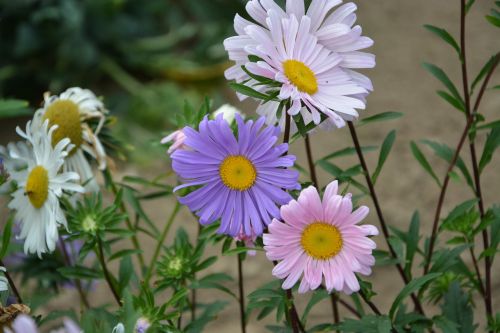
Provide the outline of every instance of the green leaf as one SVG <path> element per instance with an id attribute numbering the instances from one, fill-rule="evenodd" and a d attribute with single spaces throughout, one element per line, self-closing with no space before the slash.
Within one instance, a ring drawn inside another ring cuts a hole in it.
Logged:
<path id="1" fill-rule="evenodd" d="M 123 195 L 128 202 L 132 208 L 151 228 L 154 234 L 155 234 L 159 235 L 160 233 L 158 229 L 154 223 L 150 219 L 143 209 L 140 203 L 136 197 L 134 192 L 131 188 L 125 187 L 124 188 Z"/>
<path id="2" fill-rule="evenodd" d="M 444 301 L 442 307 L 442 315 L 451 322 L 457 324 L 457 332 L 462 333 L 473 333 L 476 327 L 473 323 L 473 311 L 469 300 L 469 296 L 461 290 L 458 282 L 453 282 L 444 297 Z"/>
<path id="3" fill-rule="evenodd" d="M 424 68 L 428 71 L 440 81 L 442 82 L 452 95 L 456 99 L 462 104 L 464 104 L 462 97 L 453 83 L 442 69 L 435 65 L 427 63 L 422 64 Z"/>
<path id="4" fill-rule="evenodd" d="M 406 275 L 411 278 L 411 273 L 413 260 L 416 253 L 418 249 L 418 245 L 420 238 L 420 218 L 417 210 L 413 215 L 411 221 L 406 242 L 407 249 L 406 250 L 406 261 L 404 269 Z"/>
<path id="5" fill-rule="evenodd" d="M 370 123 L 391 120 L 399 118 L 403 116 L 403 113 L 391 111 L 387 111 L 389 112 L 384 112 L 368 117 L 362 119 L 358 121 L 357 126 L 362 126 Z"/>
<path id="6" fill-rule="evenodd" d="M 29 103 L 27 101 L 12 99 L 4 100 L 0 99 L 0 118 L 8 118 L 15 117 L 32 115 L 32 111 L 28 107 Z"/>
<path id="7" fill-rule="evenodd" d="M 4 228 L 2 238 L 2 246 L 0 252 L 0 261 L 4 257 L 8 250 L 10 243 L 11 236 L 12 232 L 12 228 L 14 219 L 14 215 L 10 215 Z"/>
<path id="8" fill-rule="evenodd" d="M 130 256 L 130 255 L 142 253 L 144 251 L 137 249 L 124 249 L 115 253 L 108 258 L 108 260 L 109 262 L 113 260 L 121 258 L 125 256 Z"/>
<path id="9" fill-rule="evenodd" d="M 465 8 L 466 9 L 466 13 L 468 13 L 470 9 L 475 2 L 477 0 L 468 0 Z"/>
<path id="10" fill-rule="evenodd" d="M 455 151 L 451 148 L 444 144 L 442 144 L 429 140 L 422 140 L 422 142 L 430 147 L 434 151 L 436 155 L 440 157 L 449 163 L 452 161 Z M 456 166 L 462 173 L 468 185 L 472 188 L 475 188 L 471 177 L 466 165 L 460 156 L 456 162 Z"/>
<path id="11" fill-rule="evenodd" d="M 394 143 L 396 137 L 396 133 L 393 129 L 386 137 L 383 142 L 381 148 L 378 163 L 376 168 L 372 176 L 372 182 L 375 184 L 378 177 L 387 158 L 391 150 Z"/>
<path id="12" fill-rule="evenodd" d="M 483 151 L 479 164 L 479 171 L 482 172 L 486 166 L 491 160 L 495 151 L 500 145 L 500 128 L 497 127 L 492 129 L 487 137 L 487 138 Z"/>
<path id="13" fill-rule="evenodd" d="M 71 267 L 62 267 L 57 269 L 59 273 L 60 273 L 67 278 L 72 279 L 98 279 L 102 277 L 102 273 L 99 271 L 82 266 L 75 266 Z"/>
<path id="14" fill-rule="evenodd" d="M 243 84 L 235 83 L 236 82 L 232 82 L 228 84 L 233 90 L 246 96 L 252 97 L 258 99 L 264 100 L 268 100 L 269 96 L 260 92 L 259 92 L 254 89 Z"/>
<path id="15" fill-rule="evenodd" d="M 442 332 L 447 333 L 460 333 L 458 329 L 458 324 L 452 321 L 445 317 L 441 316 L 435 316 L 434 318 L 433 316 L 433 321 L 437 328 L 439 328 Z"/>
<path id="16" fill-rule="evenodd" d="M 500 27 L 500 16 L 489 15 L 485 17 L 489 22 L 497 27 Z"/>
<path id="17" fill-rule="evenodd" d="M 423 26 L 428 30 L 433 33 L 454 48 L 457 53 L 459 57 L 461 57 L 461 53 L 460 48 L 458 44 L 452 36 L 444 29 L 431 25 L 427 24 Z"/>
<path id="18" fill-rule="evenodd" d="M 356 153 L 356 149 L 353 147 L 348 147 L 334 152 L 321 158 L 320 160 L 327 160 L 335 158 L 347 156 L 352 155 Z M 360 148 L 363 153 L 373 151 L 377 149 L 377 146 L 364 146 Z M 319 160 L 315 162 L 318 164 Z"/>
<path id="19" fill-rule="evenodd" d="M 471 91 L 470 94 L 472 95 L 477 85 L 486 75 L 489 72 L 496 61 L 496 56 L 492 56 L 481 69 L 480 71 L 472 83 L 471 87 Z"/>
<path id="20" fill-rule="evenodd" d="M 342 323 L 339 326 L 340 331 L 348 333 L 350 332 L 357 333 L 390 333 L 392 328 L 390 320 L 386 315 L 380 316 L 371 315 L 367 315 L 358 320 L 348 318 Z"/>
<path id="21" fill-rule="evenodd" d="M 411 141 L 410 146 L 411 144 L 411 149 L 414 156 L 420 164 L 424 169 L 426 171 L 427 171 L 436 182 L 439 187 L 441 187 L 441 184 L 438 178 L 434 172 L 432 168 L 432 167 L 428 161 L 425 156 L 414 141 Z"/>
<path id="22" fill-rule="evenodd" d="M 461 101 L 452 96 L 448 93 L 444 91 L 438 89 L 437 94 L 450 104 L 455 108 L 462 112 L 465 112 L 465 107 L 461 102 Z"/>
<path id="23" fill-rule="evenodd" d="M 389 312 L 389 317 L 393 319 L 396 312 L 403 300 L 414 292 L 419 290 L 423 286 L 427 283 L 433 280 L 442 274 L 440 273 L 431 273 L 418 278 L 411 281 L 405 286 L 397 296 L 393 303 Z"/>
<path id="24" fill-rule="evenodd" d="M 324 299 L 331 297 L 330 296 L 330 295 L 327 291 L 323 289 L 319 289 L 313 293 L 312 294 L 308 303 L 305 309 L 301 318 L 301 322 L 306 323 L 309 313 L 315 305 Z"/>
<path id="25" fill-rule="evenodd" d="M 486 124 L 479 126 L 476 127 L 476 130 L 491 129 L 496 128 L 500 128 L 500 120 L 496 120 Z"/>

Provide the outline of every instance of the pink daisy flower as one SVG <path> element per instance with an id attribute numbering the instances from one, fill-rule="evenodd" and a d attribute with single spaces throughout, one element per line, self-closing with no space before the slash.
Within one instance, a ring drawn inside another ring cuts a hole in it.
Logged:
<path id="1" fill-rule="evenodd" d="M 283 289 L 291 289 L 302 276 L 299 288 L 299 294 L 318 288 L 324 279 L 326 289 L 330 292 L 334 290 L 341 291 L 350 294 L 359 290 L 360 286 L 355 273 L 366 275 L 371 274 L 371 267 L 376 263 L 371 251 L 376 248 L 375 242 L 368 237 L 379 234 L 377 228 L 372 225 L 356 225 L 366 217 L 369 211 L 368 207 L 362 206 L 353 211 L 351 195 L 342 196 L 338 194 L 338 182 L 334 181 L 327 186 L 322 201 L 315 187 L 311 186 L 301 192 L 297 200 L 293 200 L 286 205 L 281 206 L 281 216 L 284 222 L 274 219 L 269 226 L 268 233 L 263 236 L 264 247 L 268 259 L 272 261 L 280 261 L 273 270 L 273 275 L 278 278 L 285 279 L 282 285 Z"/>
<path id="2" fill-rule="evenodd" d="M 187 148 L 184 144 L 186 137 L 182 129 L 180 129 L 173 132 L 161 140 L 161 144 L 166 144 L 170 142 L 172 142 L 171 146 L 168 148 L 167 152 L 170 156 L 173 152 L 179 149 L 181 150 L 185 150 Z"/>

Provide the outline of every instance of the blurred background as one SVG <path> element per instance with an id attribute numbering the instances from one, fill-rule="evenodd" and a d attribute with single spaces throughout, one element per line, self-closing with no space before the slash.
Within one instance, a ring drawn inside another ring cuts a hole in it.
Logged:
<path id="1" fill-rule="evenodd" d="M 239 103 L 223 78 L 223 71 L 229 65 L 222 43 L 223 39 L 234 34 L 232 20 L 236 13 L 244 14 L 245 0 L 22 0 L 12 1 L 0 0 L 0 97 L 29 101 L 29 107 L 19 112 L 26 114 L 40 105 L 43 92 L 59 93 L 71 86 L 81 86 L 103 96 L 107 106 L 118 120 L 112 130 L 128 147 L 126 158 L 118 162 L 118 172 L 122 175 L 143 174 L 152 178 L 170 169 L 169 160 L 159 142 L 163 135 L 176 128 L 175 114 L 181 112 L 185 99 L 197 107 L 207 95 L 215 108 L 229 102 L 252 116 L 256 105 L 251 102 Z M 434 93 L 443 87 L 421 67 L 423 62 L 431 62 L 444 69 L 457 86 L 461 87 L 460 64 L 453 49 L 423 28 L 424 23 L 443 27 L 458 39 L 460 2 L 427 0 L 413 1 L 389 0 L 358 0 L 358 24 L 362 25 L 364 34 L 374 39 L 375 45 L 369 50 L 377 56 L 377 68 L 364 72 L 372 79 L 375 91 L 368 98 L 367 109 L 360 112 L 361 118 L 387 111 L 403 112 L 404 116 L 395 121 L 358 129 L 362 145 L 379 145 L 391 128 L 397 130 L 396 143 L 376 186 L 388 222 L 405 230 L 415 209 L 420 212 L 423 231 L 429 233 L 439 190 L 414 159 L 409 148 L 410 140 L 429 139 L 455 146 L 465 124 L 464 117 Z M 467 17 L 467 55 L 470 77 L 475 77 L 487 60 L 500 49 L 498 30 L 486 21 L 485 17 L 494 5 L 494 0 L 480 0 L 475 3 Z M 378 293 L 374 301 L 387 310 L 394 296 L 402 286 L 396 271 L 391 267 L 378 267 L 370 279 Z M 312 138 L 314 156 L 318 158 L 351 145 L 348 130 L 341 129 L 330 133 L 318 132 Z M 271 264 L 260 254 L 245 261 L 246 286 L 248 293 L 271 278 Z M 484 195 L 487 207 L 499 202 L 500 175 L 498 167 L 500 158 L 496 155 L 483 176 Z M 233 333 L 237 323 L 237 306 L 226 308 L 207 331 Z M 463 200 L 472 198 L 473 194 L 459 179 L 451 184 L 443 211 L 443 215 Z M 488 121 L 498 120 L 500 113 L 500 97 L 497 90 L 488 89 L 485 94 L 480 111 Z M 28 118 L 15 115 L 10 119 L 0 119 L 0 145 L 15 139 L 15 126 L 24 124 Z M 162 200 L 148 202 L 145 206 L 155 222 L 162 225 L 174 202 Z M 499 309 L 500 268 L 498 260 L 493 268 L 494 306 Z M 444 176 L 447 164 L 423 148 L 440 178 Z M 217 269 L 236 274 L 236 258 L 221 259 Z M 178 224 L 194 232 L 197 224 L 185 209 Z M 299 156 L 298 164 L 306 165 L 303 142 L 299 140 L 292 145 L 291 152 Z M 330 316 L 330 309 L 326 306 L 311 314 L 313 322 L 325 322 Z M 334 161 L 339 167 L 346 168 L 356 163 L 354 156 Z M 249 332 L 263 332 L 263 324 L 252 320 L 249 325 Z M 370 170 L 374 170 L 378 156 L 376 151 L 367 155 Z M 325 186 L 333 177 L 319 169 L 321 186 Z M 491 86 L 500 84 L 500 74 L 491 78 Z M 375 214 L 371 214 L 366 222 L 378 225 Z M 360 200 L 372 208 L 370 198 L 366 197 Z M 469 164 L 468 148 L 461 156 Z M 216 293 L 207 293 L 204 297 L 224 297 Z M 385 242 L 379 236 L 378 245 L 385 249 Z M 478 137 L 479 148 L 484 141 L 484 134 Z M 477 302 L 478 310 L 482 312 L 482 302 Z M 61 303 L 47 306 L 57 308 Z M 99 303 L 100 296 L 92 302 Z"/>

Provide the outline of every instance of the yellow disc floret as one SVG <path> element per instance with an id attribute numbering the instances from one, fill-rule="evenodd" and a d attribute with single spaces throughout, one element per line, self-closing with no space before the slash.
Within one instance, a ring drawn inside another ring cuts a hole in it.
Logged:
<path id="1" fill-rule="evenodd" d="M 340 252 L 342 248 L 342 236 L 338 229 L 334 226 L 324 222 L 314 222 L 306 227 L 302 233 L 301 244 L 305 252 L 312 257 L 319 260 L 326 260 L 332 258 Z"/>
<path id="2" fill-rule="evenodd" d="M 48 171 L 43 167 L 39 166 L 34 167 L 28 176 L 25 188 L 25 193 L 28 197 L 32 205 L 37 209 L 41 208 L 47 199 L 48 195 L 49 185 Z"/>
<path id="3" fill-rule="evenodd" d="M 306 65 L 302 62 L 295 60 L 286 60 L 283 64 L 284 69 L 284 73 L 289 80 L 297 87 L 299 91 L 307 93 L 311 95 L 316 93 L 318 90 L 318 86 L 316 77 L 313 71 Z"/>
<path id="4" fill-rule="evenodd" d="M 70 155 L 75 152 L 77 148 L 79 148 L 83 141 L 82 134 L 82 127 L 80 119 L 80 115 L 78 105 L 69 100 L 57 100 L 49 105 L 43 117 L 43 120 L 49 119 L 49 126 L 58 125 L 58 128 L 54 132 L 52 136 L 52 145 L 55 146 L 60 141 L 65 138 L 69 138 L 71 142 L 75 147 L 70 153 Z"/>
<path id="5" fill-rule="evenodd" d="M 240 155 L 232 155 L 225 158 L 221 164 L 219 168 L 219 172 L 222 182 L 228 187 L 233 190 L 243 191 L 253 186 L 257 176 L 257 173 L 255 168 L 251 161 L 245 157 Z"/>

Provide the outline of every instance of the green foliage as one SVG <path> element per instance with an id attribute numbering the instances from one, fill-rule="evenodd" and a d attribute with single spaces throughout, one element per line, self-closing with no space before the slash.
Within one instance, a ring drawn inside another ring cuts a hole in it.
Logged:
<path id="1" fill-rule="evenodd" d="M 450 321 L 459 333 L 471 333 L 475 332 L 476 327 L 473 322 L 473 313 L 468 295 L 464 294 L 457 282 L 451 284 L 448 293 L 444 296 L 444 300 L 442 306 L 442 316 Z"/>
<path id="2" fill-rule="evenodd" d="M 452 35 L 449 34 L 447 30 L 431 25 L 427 24 L 423 26 L 431 32 L 440 38 L 454 48 L 460 58 L 461 56 L 461 52 L 460 48 L 458 44 L 455 40 Z"/>
<path id="3" fill-rule="evenodd" d="M 377 179 L 388 156 L 391 150 L 394 143 L 396 137 L 396 133 L 393 129 L 386 137 L 383 142 L 381 148 L 379 158 L 376 169 L 375 170 L 372 176 L 372 181 L 375 185 Z"/>

